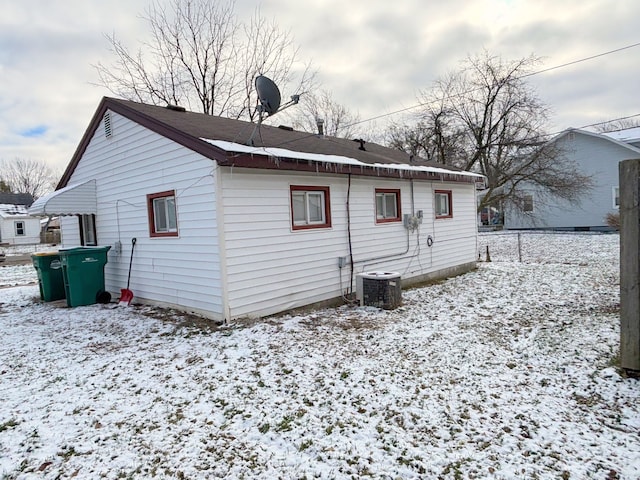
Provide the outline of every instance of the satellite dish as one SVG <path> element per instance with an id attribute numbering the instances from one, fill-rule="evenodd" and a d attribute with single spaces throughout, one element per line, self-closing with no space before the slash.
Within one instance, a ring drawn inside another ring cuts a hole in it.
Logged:
<path id="1" fill-rule="evenodd" d="M 280 107 L 281 99 L 281 94 L 276 84 L 270 79 L 260 74 L 255 80 L 255 85 L 260 105 L 261 110 L 271 116 L 276 113 Z"/>
<path id="2" fill-rule="evenodd" d="M 257 108 L 258 116 L 258 120 L 256 126 L 247 143 L 249 145 L 254 146 L 254 138 L 261 126 L 265 112 L 269 116 L 273 115 L 293 105 L 297 105 L 301 96 L 297 94 L 291 96 L 291 100 L 283 105 L 281 105 L 281 94 L 276 84 L 270 79 L 262 75 L 258 75 L 255 80 L 255 86 L 258 98 L 258 104 Z"/>

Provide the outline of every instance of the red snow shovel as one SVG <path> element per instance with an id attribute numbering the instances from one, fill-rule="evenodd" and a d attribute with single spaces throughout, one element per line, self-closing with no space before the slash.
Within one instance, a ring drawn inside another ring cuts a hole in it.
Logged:
<path id="1" fill-rule="evenodd" d="M 127 289 L 121 289 L 121 294 L 119 302 L 119 306 L 129 306 L 134 296 L 133 292 L 129 288 L 132 262 L 134 250 L 136 243 L 136 238 L 132 238 L 132 247 L 130 261 L 128 276 L 127 285 Z"/>

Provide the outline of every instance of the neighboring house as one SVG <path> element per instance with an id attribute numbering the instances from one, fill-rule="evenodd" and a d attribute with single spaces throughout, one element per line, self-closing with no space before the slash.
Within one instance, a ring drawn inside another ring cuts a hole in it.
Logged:
<path id="1" fill-rule="evenodd" d="M 33 203 L 31 214 L 61 216 L 62 246 L 111 245 L 105 270 L 106 287 L 115 297 L 127 283 L 132 238 L 136 238 L 130 286 L 137 301 L 175 307 L 221 320 L 268 315 L 303 306 L 334 301 L 355 290 L 357 273 L 365 271 L 401 272 L 403 285 L 464 272 L 474 268 L 477 255 L 475 189 L 482 176 L 431 163 L 411 163 L 407 154 L 375 144 L 294 131 L 289 128 L 267 126 L 189 112 L 177 107 L 159 107 L 104 97 L 54 193 Z"/>
<path id="2" fill-rule="evenodd" d="M 635 147 L 640 149 L 640 127 L 635 127 L 611 132 L 603 133 L 602 135 Z"/>
<path id="3" fill-rule="evenodd" d="M 515 212 L 511 209 L 505 209 L 504 224 L 505 229 L 529 229 L 533 228 L 584 231 L 604 231 L 611 230 L 606 221 L 607 214 L 619 212 L 619 188 L 618 165 L 621 160 L 640 158 L 640 147 L 614 138 L 608 134 L 601 134 L 575 129 L 569 129 L 552 139 L 561 151 L 577 164 L 583 174 L 592 176 L 593 187 L 577 204 L 542 196 L 535 188 L 525 189 L 526 195 L 525 213 Z"/>
<path id="4" fill-rule="evenodd" d="M 0 243 L 12 245 L 19 245 L 36 244 L 40 242 L 40 223 L 38 218 L 29 216 L 27 209 L 33 202 L 33 198 L 30 194 L 0 193 Z"/>

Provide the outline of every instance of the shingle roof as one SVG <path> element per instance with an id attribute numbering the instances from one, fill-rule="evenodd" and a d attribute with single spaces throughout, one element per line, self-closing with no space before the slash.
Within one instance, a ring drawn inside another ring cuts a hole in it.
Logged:
<path id="1" fill-rule="evenodd" d="M 438 169 L 445 174 L 450 173 L 455 176 L 463 172 L 459 169 L 418 158 L 411 159 L 409 155 L 403 152 L 376 144 L 334 137 L 325 136 L 281 128 L 263 123 L 257 132 L 255 123 L 169 108 L 144 104 L 126 100 L 104 97 L 57 188 L 61 188 L 65 186 L 88 145 L 105 112 L 109 110 L 124 116 L 151 130 L 224 165 L 256 166 L 255 161 L 260 154 L 252 155 L 231 155 L 229 151 L 213 144 L 206 140 L 218 140 L 247 146 L 253 137 L 252 145 L 256 147 L 272 147 L 286 149 L 290 151 L 347 157 L 368 165 L 413 165 L 417 164 Z M 288 164 L 276 168 L 301 169 L 309 168 L 296 159 Z M 468 178 L 460 181 L 474 181 Z"/>
<path id="2" fill-rule="evenodd" d="M 0 193 L 0 204 L 4 204 L 30 206 L 34 201 L 33 195 L 26 193 Z"/>

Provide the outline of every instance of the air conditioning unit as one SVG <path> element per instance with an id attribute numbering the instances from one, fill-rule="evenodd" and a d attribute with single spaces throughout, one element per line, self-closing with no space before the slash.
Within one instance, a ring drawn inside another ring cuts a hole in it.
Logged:
<path id="1" fill-rule="evenodd" d="M 402 305 L 401 279 L 401 274 L 394 272 L 366 272 L 356 275 L 356 298 L 361 306 L 372 306 L 385 309 L 394 309 Z"/>

